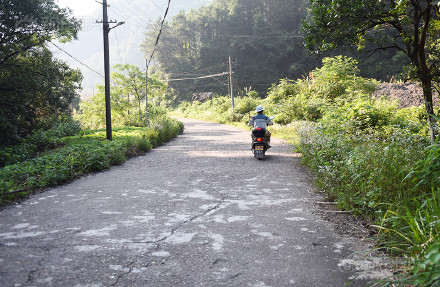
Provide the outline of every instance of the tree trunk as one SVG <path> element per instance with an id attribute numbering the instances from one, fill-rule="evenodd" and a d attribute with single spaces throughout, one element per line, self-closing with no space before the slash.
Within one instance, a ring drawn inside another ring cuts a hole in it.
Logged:
<path id="1" fill-rule="evenodd" d="M 420 80 L 422 80 L 422 84 L 425 106 L 425 110 L 428 115 L 428 123 L 431 142 L 435 142 L 439 134 L 439 129 L 438 124 L 435 117 L 433 116 L 435 115 L 433 105 L 432 79 L 429 77 L 424 77 Z"/>

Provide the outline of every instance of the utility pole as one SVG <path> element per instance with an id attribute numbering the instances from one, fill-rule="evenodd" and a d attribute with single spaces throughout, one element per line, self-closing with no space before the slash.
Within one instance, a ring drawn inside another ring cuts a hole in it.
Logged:
<path id="1" fill-rule="evenodd" d="M 148 100 L 148 67 L 149 69 L 148 64 L 148 59 L 146 59 L 146 96 L 145 94 L 146 100 L 146 125 L 148 128 L 149 124 L 149 117 Z"/>
<path id="2" fill-rule="evenodd" d="M 106 130 L 107 140 L 111 141 L 112 139 L 111 114 L 111 110 L 110 87 L 110 72 L 109 49 L 109 30 L 110 30 L 109 26 L 107 10 L 107 0 L 103 0 L 103 28 L 104 50 L 104 60 L 105 82 L 105 96 L 106 118 Z"/>
<path id="3" fill-rule="evenodd" d="M 111 109 L 110 88 L 110 72 L 109 49 L 109 31 L 114 28 L 125 23 L 126 22 L 120 22 L 115 26 L 111 28 L 109 26 L 110 23 L 116 23 L 117 21 L 108 21 L 107 4 L 107 0 L 103 0 L 102 4 L 103 6 L 103 21 L 98 23 L 103 23 L 104 55 L 104 61 L 105 83 L 105 97 L 106 119 L 106 130 L 107 140 L 112 141 L 111 113 Z"/>
<path id="4" fill-rule="evenodd" d="M 233 87 L 232 70 L 232 60 L 230 56 L 229 59 L 229 63 L 228 61 L 229 70 L 228 68 L 229 82 L 230 86 L 229 89 L 231 97 L 232 103 L 232 108 L 234 111 L 234 98 Z"/>

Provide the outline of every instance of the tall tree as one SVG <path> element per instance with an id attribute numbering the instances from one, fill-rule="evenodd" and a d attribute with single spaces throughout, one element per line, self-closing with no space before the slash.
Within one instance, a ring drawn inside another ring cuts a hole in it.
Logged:
<path id="1" fill-rule="evenodd" d="M 124 65 L 115 65 L 114 68 L 118 70 L 112 73 L 111 92 L 112 123 L 116 126 L 145 126 L 145 97 L 146 93 L 145 80 L 146 76 L 144 72 L 137 66 L 126 64 Z M 80 117 L 84 126 L 91 128 L 102 128 L 105 126 L 104 91 L 104 85 L 98 85 L 96 94 L 90 99 L 80 103 Z M 161 101 L 165 101 L 164 95 L 169 87 L 164 83 L 158 80 L 158 74 L 149 74 L 148 81 L 148 89 L 149 107 L 159 106 Z"/>
<path id="2" fill-rule="evenodd" d="M 370 53 L 391 49 L 395 49 L 404 53 L 411 62 L 411 70 L 408 76 L 412 79 L 416 79 L 421 83 L 429 125 L 431 141 L 434 141 L 438 135 L 439 131 L 434 115 L 433 100 L 433 87 L 439 87 L 440 79 L 440 40 L 439 1 L 429 0 L 386 0 L 382 1 L 372 0 L 311 0 L 310 13 L 309 19 L 304 22 L 304 31 L 306 39 L 306 46 L 311 52 L 326 51 L 344 47 L 357 47 L 365 52 Z"/>
<path id="3" fill-rule="evenodd" d="M 0 145 L 10 144 L 33 129 L 40 126 L 49 115 L 56 115 L 67 110 L 75 95 L 81 81 L 81 75 L 79 71 L 70 69 L 66 64 L 53 58 L 52 54 L 46 45 L 50 40 L 57 39 L 64 42 L 75 38 L 80 27 L 80 22 L 74 19 L 68 10 L 59 8 L 52 0 L 1 0 L 0 5 L 0 140 Z"/>
<path id="4" fill-rule="evenodd" d="M 165 72 L 179 78 L 201 75 L 221 73 L 227 70 L 227 60 L 230 55 L 234 60 L 233 68 L 235 81 L 242 87 L 251 87 L 262 94 L 275 82 L 282 78 L 302 75 L 314 67 L 313 62 L 307 62 L 305 53 L 301 46 L 302 40 L 299 34 L 300 20 L 306 16 L 307 0 L 215 0 L 209 5 L 205 6 L 198 10 L 192 10 L 187 13 L 182 12 L 175 17 L 165 25 L 160 43 L 156 50 L 156 59 Z M 170 86 L 178 90 L 194 92 L 212 91 L 227 94 L 226 78 L 214 80 L 208 79 L 174 82 L 170 82 Z M 158 29 L 152 26 L 143 45 L 146 52 L 150 54 L 153 49 Z"/>

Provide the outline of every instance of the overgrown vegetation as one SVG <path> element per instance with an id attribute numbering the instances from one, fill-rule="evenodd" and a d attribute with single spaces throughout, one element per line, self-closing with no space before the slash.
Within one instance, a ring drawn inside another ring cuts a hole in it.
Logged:
<path id="1" fill-rule="evenodd" d="M 7 146 L 16 143 L 36 129 L 49 127 L 47 120 L 53 115 L 68 114 L 72 103 L 76 99 L 82 78 L 80 71 L 71 68 L 65 63 L 55 58 L 49 48 L 53 44 L 49 42 L 55 40 L 63 42 L 75 39 L 82 23 L 73 17 L 69 10 L 59 8 L 54 0 L 22 0 L 20 1 L 0 1 L 0 32 L 1 36 L 0 59 L 0 146 Z"/>
<path id="2" fill-rule="evenodd" d="M 142 154 L 159 145 L 173 138 L 183 131 L 183 124 L 162 114 L 152 119 L 150 127 L 126 127 L 113 130 L 113 141 L 106 141 L 106 130 L 80 130 L 79 124 L 72 120 L 65 120 L 56 124 L 49 131 L 37 130 L 17 145 L 6 148 L 0 149 L 0 161 L 3 165 L 0 169 L 0 205 L 15 199 L 26 196 L 36 189 L 57 185 L 91 172 L 97 172 L 122 163 L 129 157 Z"/>
<path id="3" fill-rule="evenodd" d="M 257 104 L 264 104 L 268 115 L 275 115 L 275 121 L 279 123 L 271 131 L 286 138 L 290 138 L 303 155 L 303 162 L 313 171 L 318 187 L 327 194 L 328 200 L 337 202 L 339 207 L 350 211 L 375 225 L 379 243 L 392 254 L 410 257 L 407 275 L 392 282 L 408 282 L 417 286 L 430 286 L 439 279 L 438 259 L 440 255 L 438 233 L 440 226 L 439 196 L 440 192 L 440 145 L 430 143 L 426 114 L 423 107 L 415 107 L 399 109 L 396 103 L 384 98 L 373 98 L 372 93 L 377 85 L 376 81 L 359 77 L 357 62 L 345 56 L 323 59 L 323 66 L 311 72 L 308 76 L 295 81 L 283 79 L 269 90 L 267 98 L 261 99 L 253 92 L 242 98 L 236 100 L 236 109 L 232 111 L 230 97 L 220 97 L 201 103 L 182 103 L 176 111 L 181 115 L 221 122 L 246 122 Z"/>
<path id="4" fill-rule="evenodd" d="M 300 31 L 301 21 L 309 15 L 310 0 L 214 0 L 197 10 L 183 11 L 165 22 L 160 41 L 156 47 L 157 30 L 160 26 L 160 21 L 150 25 L 143 46 L 147 55 L 156 50 L 155 59 L 159 64 L 159 70 L 166 74 L 165 78 L 174 79 L 193 78 L 227 72 L 228 57 L 232 58 L 235 85 L 234 89 L 243 93 L 243 89 L 250 88 L 265 96 L 269 87 L 281 78 L 298 78 L 318 65 L 323 58 L 309 55 L 303 44 L 303 36 Z M 386 51 L 373 56 L 363 63 L 363 75 L 384 80 L 403 71 L 402 67 L 409 62 L 400 51 Z M 193 93 L 209 92 L 227 94 L 226 75 L 215 80 L 210 77 L 181 81 L 171 81 L 168 83 L 179 100 L 190 100 Z M 340 7 L 348 7 L 352 5 L 348 2 Z"/>

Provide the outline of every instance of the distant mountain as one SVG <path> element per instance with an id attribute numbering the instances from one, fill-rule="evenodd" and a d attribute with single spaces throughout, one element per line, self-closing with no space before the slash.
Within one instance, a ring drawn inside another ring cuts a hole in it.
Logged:
<path id="1" fill-rule="evenodd" d="M 164 16 L 168 1 L 164 0 L 152 0 L 148 1 L 142 0 L 107 0 L 109 5 L 108 10 L 109 20 L 122 21 L 126 23 L 113 29 L 109 32 L 110 52 L 110 65 L 119 64 L 130 64 L 137 65 L 141 67 L 145 67 L 145 56 L 141 50 L 140 45 L 144 40 L 147 25 Z M 68 62 L 71 67 L 80 68 L 84 75 L 82 96 L 87 97 L 93 95 L 96 85 L 104 82 L 102 75 L 104 74 L 103 41 L 102 24 L 96 22 L 102 21 L 102 5 L 93 1 L 91 5 L 96 6 L 92 8 L 89 15 L 74 15 L 83 21 L 83 27 L 78 36 L 78 40 L 64 44 L 56 43 L 63 51 L 60 50 L 54 46 L 52 50 L 54 51 L 57 57 Z M 169 20 L 181 10 L 189 11 L 191 9 L 197 9 L 204 5 L 210 4 L 211 0 L 172 0 L 167 18 Z"/>

